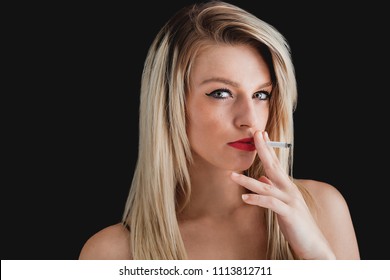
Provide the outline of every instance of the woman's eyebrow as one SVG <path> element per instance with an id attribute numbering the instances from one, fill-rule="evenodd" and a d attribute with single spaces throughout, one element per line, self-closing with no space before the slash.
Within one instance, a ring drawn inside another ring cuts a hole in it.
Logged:
<path id="1" fill-rule="evenodd" d="M 211 82 L 217 82 L 224 83 L 224 84 L 232 86 L 237 88 L 240 87 L 240 83 L 224 78 L 217 77 L 213 77 L 208 79 L 207 79 L 201 82 L 201 85 L 204 84 Z M 263 88 L 265 87 L 272 86 L 273 83 L 272 82 L 268 82 L 259 86 L 259 88 Z"/>
<path id="2" fill-rule="evenodd" d="M 201 85 L 206 83 L 213 82 L 219 82 L 235 87 L 239 87 L 240 85 L 240 84 L 231 80 L 230 80 L 223 78 L 217 77 L 213 77 L 208 79 L 207 79 L 201 82 Z"/>

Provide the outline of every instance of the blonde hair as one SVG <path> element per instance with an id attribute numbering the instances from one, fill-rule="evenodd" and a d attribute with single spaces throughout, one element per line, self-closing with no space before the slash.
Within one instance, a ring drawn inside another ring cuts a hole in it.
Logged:
<path id="1" fill-rule="evenodd" d="M 266 128 L 272 139 L 293 143 L 293 114 L 297 100 L 296 80 L 288 43 L 285 39 L 275 28 L 239 7 L 220 1 L 212 1 L 183 8 L 166 23 L 157 35 L 148 52 L 143 71 L 141 86 L 138 159 L 123 216 L 123 223 L 130 229 L 132 254 L 133 259 L 186 259 L 187 255 L 178 225 L 177 215 L 185 206 L 190 199 L 191 185 L 188 167 L 192 160 L 190 147 L 186 132 L 186 115 L 185 100 L 189 85 L 191 68 L 197 53 L 203 46 L 214 43 L 235 44 L 249 44 L 257 48 L 268 64 L 274 84 L 270 107 L 269 121 Z M 268 246 L 267 251 L 267 259 L 293 259 L 294 255 L 279 228 L 275 214 L 267 209 Z M 285 170 L 290 174 L 292 169 L 292 149 L 278 149 L 278 157 Z M 252 177 L 257 178 L 265 174 L 258 156 L 252 166 L 246 173 Z"/>

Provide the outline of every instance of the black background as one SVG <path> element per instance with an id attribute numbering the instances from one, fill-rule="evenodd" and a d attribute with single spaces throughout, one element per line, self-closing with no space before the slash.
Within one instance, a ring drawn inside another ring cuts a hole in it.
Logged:
<path id="1" fill-rule="evenodd" d="M 152 3 L 144 1 L 128 5 L 106 3 L 86 5 L 65 4 L 47 5 L 29 4 L 9 8 L 5 39 L 7 64 L 3 78 L 6 85 L 4 92 L 9 101 L 5 103 L 5 150 L 2 191 L 2 259 L 76 259 L 86 239 L 102 228 L 120 221 L 137 157 L 139 84 L 144 60 L 149 46 L 157 32 L 173 13 L 191 1 L 176 3 Z M 387 44 L 385 40 L 385 18 L 381 15 L 384 9 L 375 5 L 357 5 L 341 7 L 336 3 L 324 2 L 302 6 L 274 1 L 231 1 L 273 25 L 284 35 L 290 44 L 297 77 L 299 94 L 295 120 L 295 142 L 294 177 L 325 181 L 337 187 L 347 200 L 355 227 L 362 259 L 388 259 L 389 243 L 387 189 L 388 159 L 388 108 L 387 104 L 388 88 Z"/>

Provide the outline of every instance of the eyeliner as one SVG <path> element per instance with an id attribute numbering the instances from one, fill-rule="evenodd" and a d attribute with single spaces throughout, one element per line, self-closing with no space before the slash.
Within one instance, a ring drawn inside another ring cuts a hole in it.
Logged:
<path id="1" fill-rule="evenodd" d="M 271 141 L 267 141 L 268 146 L 269 146 L 277 148 L 290 148 L 292 144 L 290 143 L 285 142 Z"/>

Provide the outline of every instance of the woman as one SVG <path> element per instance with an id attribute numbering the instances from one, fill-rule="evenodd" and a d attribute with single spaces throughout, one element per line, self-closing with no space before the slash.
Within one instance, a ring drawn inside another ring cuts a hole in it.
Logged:
<path id="1" fill-rule="evenodd" d="M 239 7 L 221 1 L 212 1 L 184 8 L 169 20 L 157 35 L 148 53 L 142 77 L 140 109 L 140 131 L 138 159 L 122 222 L 103 229 L 91 237 L 82 248 L 79 259 L 359 259 L 359 251 L 353 226 L 346 201 L 335 187 L 323 182 L 292 178 L 293 146 L 277 148 L 268 145 L 271 140 L 293 144 L 293 114 L 297 99 L 296 82 L 288 44 L 282 35 L 271 26 Z"/>

